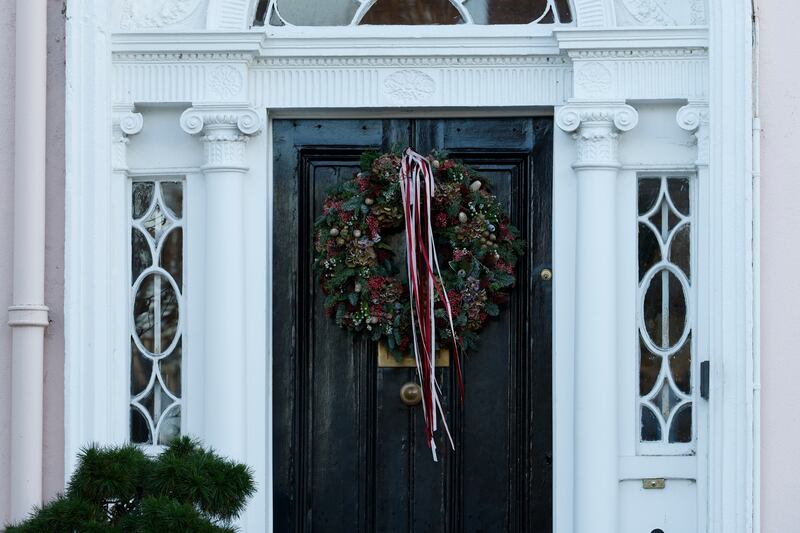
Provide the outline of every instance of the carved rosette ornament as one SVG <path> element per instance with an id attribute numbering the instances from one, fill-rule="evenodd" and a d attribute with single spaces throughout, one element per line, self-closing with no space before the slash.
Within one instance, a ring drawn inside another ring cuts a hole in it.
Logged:
<path id="1" fill-rule="evenodd" d="M 182 115 L 180 121 L 183 130 L 192 135 L 200 135 L 205 147 L 205 170 L 230 170 L 243 172 L 247 170 L 246 153 L 246 146 L 250 137 L 259 134 L 262 128 L 262 120 L 256 111 L 248 107 L 205 107 L 196 106 L 185 111 Z"/>
<path id="2" fill-rule="evenodd" d="M 709 163 L 710 153 L 709 130 L 709 109 L 707 103 L 703 102 L 691 103 L 683 107 L 678 111 L 676 119 L 679 126 L 683 129 L 690 132 L 694 135 L 697 145 L 697 159 L 696 164 L 699 166 L 707 166 Z"/>
<path id="3" fill-rule="evenodd" d="M 618 141 L 619 133 L 633 129 L 638 122 L 638 112 L 630 106 L 623 104 L 599 105 L 571 104 L 561 109 L 556 116 L 556 123 L 564 132 L 572 133 L 577 143 L 578 157 L 573 166 L 576 168 L 585 166 L 596 167 L 618 167 Z"/>
<path id="4" fill-rule="evenodd" d="M 418 104 L 423 102 L 430 97 L 436 92 L 436 82 L 432 77 L 419 70 L 401 70 L 390 75 L 384 81 L 384 93 L 393 100 L 409 104 Z"/>
<path id="5" fill-rule="evenodd" d="M 135 113 L 133 105 L 122 105 L 114 107 L 112 118 L 112 168 L 117 171 L 124 171 L 128 169 L 127 160 L 127 145 L 129 142 L 129 136 L 139 134 L 143 127 L 143 115 L 140 113 Z"/>

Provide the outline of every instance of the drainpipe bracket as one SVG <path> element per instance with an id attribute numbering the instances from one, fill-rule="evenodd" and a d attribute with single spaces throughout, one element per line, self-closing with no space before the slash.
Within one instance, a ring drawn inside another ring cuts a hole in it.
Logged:
<path id="1" fill-rule="evenodd" d="M 8 308 L 8 325 L 11 327 L 47 327 L 49 324 L 49 309 L 47 306 L 33 305 L 20 305 L 16 306 L 12 306 Z"/>

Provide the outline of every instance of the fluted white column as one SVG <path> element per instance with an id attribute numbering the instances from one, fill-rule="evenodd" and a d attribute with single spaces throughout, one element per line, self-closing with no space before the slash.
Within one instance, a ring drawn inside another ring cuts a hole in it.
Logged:
<path id="1" fill-rule="evenodd" d="M 18 519 L 25 517 L 42 498 L 43 412 L 43 370 L 44 332 L 48 322 L 48 308 L 44 305 L 45 265 L 45 173 L 46 151 L 46 71 L 47 2 L 43 0 L 16 0 L 16 59 L 14 229 L 13 304 L 9 309 L 9 324 L 12 328 L 11 381 L 11 518 Z"/>
<path id="2" fill-rule="evenodd" d="M 638 121 L 638 114 L 632 107 L 621 104 L 601 104 L 593 103 L 571 103 L 559 111 L 555 120 L 561 129 L 572 134 L 577 146 L 577 159 L 573 165 L 577 178 L 577 202 L 575 338 L 574 383 L 575 390 L 574 497 L 574 533 L 618 533 L 619 516 L 617 388 L 616 287 L 617 258 L 615 228 L 617 179 L 620 166 L 618 154 L 618 138 L 620 133 L 632 129 Z"/>
<path id="3" fill-rule="evenodd" d="M 248 171 L 246 148 L 249 137 L 261 132 L 261 119 L 256 111 L 246 107 L 210 107 L 196 106 L 184 112 L 181 118 L 181 127 L 189 134 L 200 135 L 205 149 L 204 173 L 206 182 L 205 249 L 205 335 L 204 439 L 222 454 L 245 461 L 246 409 L 246 387 L 245 301 L 246 297 L 243 178 Z"/>

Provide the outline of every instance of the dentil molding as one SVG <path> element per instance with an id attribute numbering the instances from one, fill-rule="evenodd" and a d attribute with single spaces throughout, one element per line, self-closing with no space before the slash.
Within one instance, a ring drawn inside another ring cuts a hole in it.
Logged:
<path id="1" fill-rule="evenodd" d="M 618 146 L 619 133 L 632 130 L 638 124 L 638 112 L 632 107 L 625 104 L 589 102 L 585 103 L 573 102 L 559 110 L 556 116 L 556 123 L 560 129 L 568 133 L 572 133 L 577 145 L 578 157 L 573 167 L 591 168 L 619 167 Z"/>
<path id="2" fill-rule="evenodd" d="M 196 106 L 185 110 L 180 119 L 181 128 L 187 133 L 193 135 L 200 135 L 205 148 L 204 170 L 228 170 L 243 171 L 247 170 L 246 148 L 247 142 L 251 136 L 259 134 L 262 128 L 262 120 L 258 112 L 248 106 Z"/>

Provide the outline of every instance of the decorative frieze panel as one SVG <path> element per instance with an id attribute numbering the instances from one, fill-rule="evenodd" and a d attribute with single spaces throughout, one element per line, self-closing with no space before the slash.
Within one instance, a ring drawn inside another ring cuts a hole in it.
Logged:
<path id="1" fill-rule="evenodd" d="M 390 58 L 386 57 L 336 58 L 264 58 L 255 60 L 248 71 L 241 54 L 221 54 L 210 59 L 200 56 L 142 54 L 140 61 L 134 53 L 115 56 L 115 97 L 118 101 L 155 102 L 201 102 L 246 101 L 257 107 L 284 108 L 356 107 L 553 105 L 565 102 L 571 91 L 570 59 L 558 56 L 516 57 L 458 57 Z M 227 57 L 236 63 L 217 63 Z"/>
<path id="2" fill-rule="evenodd" d="M 126 54 L 115 57 L 114 72 L 114 101 L 159 102 L 175 102 L 198 101 L 203 102 L 246 101 L 247 60 L 251 57 L 246 54 Z"/>
<path id="3" fill-rule="evenodd" d="M 601 100 L 616 97 L 627 99 L 667 99 L 678 98 L 694 100 L 704 98 L 708 89 L 708 55 L 705 49 L 688 48 L 684 49 L 599 50 L 572 50 L 568 53 L 574 64 L 575 79 L 574 96 L 581 99 L 596 99 Z"/>
<path id="4" fill-rule="evenodd" d="M 491 56 L 319 57 L 257 57 L 256 53 L 238 52 L 182 54 L 178 53 L 162 54 L 121 52 L 114 55 L 114 99 L 119 102 L 248 102 L 256 108 L 404 107 L 541 106 L 563 105 L 570 98 L 599 100 L 640 99 L 644 100 L 673 99 L 703 100 L 707 97 L 708 80 L 707 51 L 701 48 L 655 48 L 651 49 L 569 50 L 568 55 Z"/>
<path id="5" fill-rule="evenodd" d="M 568 59 L 560 57 L 508 57 L 468 58 L 369 58 L 344 60 L 339 67 L 336 60 L 279 60 L 267 58 L 259 60 L 251 73 L 250 100 L 272 108 L 373 107 L 423 107 L 542 105 L 565 102 L 569 95 L 571 84 Z M 308 68 L 316 62 L 320 68 Z"/>

